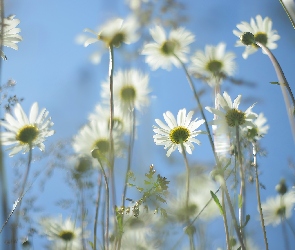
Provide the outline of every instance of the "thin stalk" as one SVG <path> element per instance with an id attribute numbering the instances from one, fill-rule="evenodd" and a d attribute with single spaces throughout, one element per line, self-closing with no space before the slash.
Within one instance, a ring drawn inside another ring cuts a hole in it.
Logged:
<path id="1" fill-rule="evenodd" d="M 186 210 L 187 217 L 186 215 L 187 225 L 190 226 L 190 220 L 188 214 L 189 203 L 189 199 L 190 181 L 190 169 L 187 158 L 185 148 L 183 144 L 183 142 L 180 142 L 181 147 L 186 169 L 186 198 L 185 202 Z M 195 247 L 193 239 L 193 235 L 190 231 L 188 234 L 190 242 L 190 249 L 193 250 L 195 249 Z"/>
<path id="2" fill-rule="evenodd" d="M 256 186 L 256 191 L 258 203 L 260 217 L 261 225 L 263 233 L 265 246 L 265 249 L 268 250 L 268 244 L 266 232 L 264 221 L 263 212 L 261 204 L 260 188 L 259 183 L 258 169 L 257 162 L 257 155 L 256 157 L 257 151 L 257 147 L 256 142 L 254 142 L 252 143 L 253 149 L 253 167 L 255 168 Z"/>
<path id="3" fill-rule="evenodd" d="M 285 249 L 287 250 L 291 250 L 290 249 L 289 241 L 286 228 L 286 220 L 285 216 L 282 216 L 281 218 L 282 232 L 285 245 Z"/>
<path id="4" fill-rule="evenodd" d="M 133 109 L 131 117 L 131 133 L 129 138 L 128 153 L 127 166 L 125 176 L 124 187 L 122 197 L 122 201 L 121 201 L 123 208 L 125 208 L 125 204 L 127 189 L 128 178 L 128 174 L 130 171 L 131 167 L 131 163 L 134 145 L 135 137 L 135 123 L 136 119 L 135 114 L 135 109 Z M 116 250 L 120 250 L 122 237 L 121 233 L 120 233 Z M 124 212 L 122 215 L 122 224 L 124 221 Z"/>
<path id="5" fill-rule="evenodd" d="M 295 231 L 290 221 L 291 220 L 286 220 L 288 219 L 285 220 L 287 224 L 291 230 L 292 232 L 294 238 L 295 236 Z"/>
<path id="6" fill-rule="evenodd" d="M 273 65 L 278 78 L 281 89 L 285 103 L 286 108 L 289 120 L 292 133 L 294 142 L 295 142 L 295 121 L 294 117 L 295 103 L 295 99 L 289 84 L 288 85 L 287 79 L 286 79 L 281 67 L 277 60 L 269 49 L 264 45 L 258 42 L 256 42 L 257 45 L 262 48 L 263 51 L 267 54 Z M 293 107 L 292 107 L 288 96 L 288 92 L 293 104 Z"/>
<path id="7" fill-rule="evenodd" d="M 238 203 L 239 211 L 239 221 L 241 233 L 243 236 L 243 228 L 242 228 L 244 220 L 244 208 L 245 200 L 244 202 L 245 196 L 245 180 L 243 164 L 241 149 L 240 145 L 239 126 L 237 125 L 235 126 L 236 130 L 236 141 L 238 152 L 238 158 L 240 167 L 239 169 L 241 185 L 240 183 L 239 205 Z"/>
<path id="8" fill-rule="evenodd" d="M 96 250 L 97 233 L 97 226 L 99 210 L 100 201 L 101 195 L 102 183 L 101 178 L 101 174 L 99 174 L 98 177 L 98 182 L 97 180 L 98 186 L 98 193 L 96 201 L 95 213 L 94 228 L 94 240 L 93 238 L 94 248 L 92 249 Z"/>
<path id="9" fill-rule="evenodd" d="M 106 197 L 106 218 L 105 235 L 105 241 L 104 248 L 107 250 L 109 249 L 109 216 L 110 210 L 109 205 L 110 201 L 109 192 L 109 186 L 107 177 L 104 169 L 102 164 L 100 160 L 98 158 L 98 161 L 102 171 L 105 183 Z"/>
<path id="10" fill-rule="evenodd" d="M 282 0 L 279 0 L 279 1 L 281 4 L 289 19 L 294 29 L 295 29 L 295 25 L 294 21 L 286 7 Z"/>

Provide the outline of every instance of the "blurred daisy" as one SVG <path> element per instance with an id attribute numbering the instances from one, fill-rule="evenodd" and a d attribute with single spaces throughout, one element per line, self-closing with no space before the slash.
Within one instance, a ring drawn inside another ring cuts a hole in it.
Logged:
<path id="1" fill-rule="evenodd" d="M 62 216 L 60 216 L 56 218 L 47 218 L 40 220 L 40 224 L 43 229 L 44 234 L 47 235 L 48 239 L 53 242 L 54 247 L 50 249 L 54 249 L 61 250 L 68 249 L 75 250 L 75 249 L 79 250 L 83 248 L 82 245 L 82 229 L 80 228 L 75 227 L 75 222 L 71 221 L 70 217 L 65 220 L 62 219 Z M 84 237 L 88 237 L 86 236 L 84 235 Z"/>
<path id="2" fill-rule="evenodd" d="M 29 119 L 18 102 L 15 106 L 14 111 L 15 118 L 10 114 L 6 112 L 4 121 L 0 121 L 1 126 L 8 130 L 1 133 L 1 141 L 3 145 L 13 145 L 6 150 L 11 150 L 8 156 L 12 156 L 23 150 L 23 154 L 29 151 L 31 146 L 32 150 L 33 148 L 38 147 L 41 151 L 45 151 L 45 146 L 43 143 L 45 140 L 45 138 L 54 134 L 54 130 L 50 130 L 54 123 L 51 121 L 51 117 L 47 117 L 49 113 L 45 108 L 39 112 L 38 105 L 36 101 L 32 106 L 30 112 Z"/>
<path id="3" fill-rule="evenodd" d="M 98 149 L 102 157 L 107 157 L 110 150 L 110 134 L 108 126 L 105 122 L 101 122 L 93 120 L 88 124 L 83 127 L 73 139 L 73 147 L 76 153 L 80 155 L 88 156 L 92 157 L 91 152 L 94 149 Z M 114 151 L 117 156 L 121 154 L 121 143 L 120 139 L 116 133 L 113 134 L 114 146 Z"/>
<path id="4" fill-rule="evenodd" d="M 176 57 L 178 57 L 183 63 L 187 62 L 187 57 L 186 55 L 190 50 L 188 45 L 194 41 L 194 35 L 190 32 L 181 27 L 171 31 L 168 39 L 162 26 L 157 26 L 149 30 L 151 35 L 155 41 L 154 43 L 149 43 L 144 46 L 142 54 L 146 56 L 145 62 L 148 63 L 152 70 L 155 70 L 159 68 L 170 70 L 172 64 L 178 67 L 181 65 Z"/>
<path id="5" fill-rule="evenodd" d="M 148 83 L 149 79 L 148 75 L 143 74 L 137 70 L 131 69 L 132 70 L 125 71 L 119 70 L 114 76 L 113 82 L 114 84 L 113 88 L 114 94 L 114 102 L 115 106 L 120 106 L 121 110 L 125 113 L 130 113 L 134 109 L 141 110 L 145 106 L 149 105 L 149 98 L 148 94 L 152 91 L 148 88 Z M 105 103 L 109 103 L 109 82 L 102 83 L 102 96 L 104 99 Z"/>
<path id="6" fill-rule="evenodd" d="M 91 44 L 95 43 L 99 41 L 103 41 L 108 48 L 111 45 L 115 47 L 120 47 L 122 43 L 129 44 L 137 41 L 139 37 L 136 33 L 136 32 L 138 28 L 138 24 L 134 18 L 133 17 L 129 17 L 124 20 L 119 18 L 118 18 L 110 20 L 101 27 L 99 32 L 95 32 L 94 30 L 89 29 L 85 29 L 86 32 L 90 32 L 96 36 L 95 38 L 89 38 L 85 41 L 84 46 L 86 47 L 90 44 Z"/>
<path id="7" fill-rule="evenodd" d="M 119 105 L 116 105 L 114 108 L 113 126 L 115 126 L 113 128 L 115 132 L 121 133 L 125 132 L 126 133 L 130 133 L 131 125 L 131 117 L 125 114 L 124 113 Z M 88 118 L 91 122 L 93 120 L 97 121 L 104 122 L 109 126 L 110 118 L 110 108 L 107 106 L 103 106 L 99 104 L 95 106 L 95 111 L 90 114 Z"/>
<path id="8" fill-rule="evenodd" d="M 160 248 L 158 247 L 157 246 L 155 240 L 152 240 L 147 237 L 143 237 L 138 235 L 139 234 L 134 234 L 134 231 L 128 231 L 123 233 L 121 249 L 124 250 L 137 250 L 141 249 L 148 250 L 156 250 Z"/>
<path id="9" fill-rule="evenodd" d="M 263 113 L 260 113 L 256 119 L 254 120 L 254 124 L 257 126 L 250 129 L 247 129 L 249 130 L 244 132 L 246 132 L 246 136 L 250 139 L 259 140 L 267 134 L 269 127 L 270 126 L 264 124 L 267 122 L 267 119 L 265 118 Z"/>
<path id="10" fill-rule="evenodd" d="M 9 47 L 15 50 L 19 50 L 18 49 L 17 43 L 21 41 L 22 41 L 22 37 L 18 34 L 21 30 L 20 29 L 15 27 L 20 23 L 20 20 L 18 19 L 14 19 L 15 15 L 12 15 L 4 19 L 3 25 L 0 26 L 0 44 L 2 40 L 2 45 L 8 47 Z M 3 52 L 4 51 L 0 51 L 1 55 L 2 58 L 6 60 L 7 58 Z M 3 31 L 1 31 L 1 27 L 3 26 Z M 1 34 L 3 34 L 3 37 L 1 37 Z"/>
<path id="11" fill-rule="evenodd" d="M 295 194 L 294 190 L 288 192 L 283 195 L 276 195 L 278 196 L 268 198 L 265 203 L 262 204 L 262 208 L 263 212 L 265 225 L 270 225 L 276 226 L 281 223 L 282 219 L 287 219 L 291 217 L 293 209 L 295 205 Z"/>
<path id="12" fill-rule="evenodd" d="M 186 116 L 186 108 L 178 111 L 177 120 L 176 120 L 172 113 L 169 111 L 163 114 L 163 116 L 167 124 L 168 125 L 164 124 L 160 119 L 155 119 L 155 120 L 159 127 L 155 126 L 153 130 L 156 134 L 153 137 L 156 145 L 164 145 L 164 149 L 167 149 L 167 157 L 169 157 L 171 153 L 177 149 L 182 154 L 182 149 L 181 144 L 182 142 L 186 151 L 191 155 L 194 148 L 193 143 L 200 145 L 200 141 L 195 138 L 198 135 L 203 132 L 199 130 L 195 130 L 204 123 L 204 120 L 192 120 L 193 112 L 194 111 L 190 111 Z"/>
<path id="13" fill-rule="evenodd" d="M 210 107 L 206 107 L 207 110 L 217 116 L 218 118 L 212 121 L 212 125 L 217 125 L 217 134 L 222 134 L 228 131 L 231 135 L 235 134 L 235 127 L 238 126 L 242 130 L 251 129 L 256 126 L 252 120 L 257 118 L 257 114 L 252 112 L 252 108 L 253 108 L 255 104 L 251 106 L 244 112 L 238 109 L 240 104 L 241 96 L 240 94 L 232 103 L 231 97 L 225 91 L 222 97 L 218 92 L 217 97 L 217 102 L 221 109 L 212 108 Z"/>
<path id="14" fill-rule="evenodd" d="M 260 15 L 256 15 L 256 22 L 252 17 L 250 23 L 244 22 L 242 22 L 236 26 L 239 30 L 233 30 L 234 35 L 235 35 L 240 38 L 243 34 L 243 33 L 248 32 L 252 33 L 254 35 L 254 39 L 259 42 L 266 46 L 269 49 L 273 49 L 277 48 L 277 44 L 275 42 L 280 39 L 280 36 L 278 35 L 276 30 L 272 30 L 272 23 L 271 18 L 267 17 L 263 19 Z M 248 45 L 250 46 L 246 46 L 244 53 L 242 55 L 245 60 L 250 54 L 256 52 L 259 47 L 256 45 Z M 236 41 L 236 46 L 245 46 L 240 39 Z"/>
<path id="15" fill-rule="evenodd" d="M 191 59 L 192 63 L 190 69 L 192 73 L 198 76 L 205 77 L 208 84 L 213 87 L 217 84 L 221 83 L 221 81 L 224 77 L 233 75 L 236 67 L 234 60 L 235 58 L 235 54 L 231 52 L 225 52 L 226 47 L 225 43 L 220 43 L 216 46 L 207 45 L 204 52 L 200 50 L 195 53 Z"/>

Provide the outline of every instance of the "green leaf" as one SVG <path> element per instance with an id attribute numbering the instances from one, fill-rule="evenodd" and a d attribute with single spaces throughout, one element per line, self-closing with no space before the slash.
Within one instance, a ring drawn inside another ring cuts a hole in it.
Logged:
<path id="1" fill-rule="evenodd" d="M 238 207 L 241 208 L 242 208 L 243 203 L 243 199 L 241 195 L 238 195 Z"/>
<path id="2" fill-rule="evenodd" d="M 280 85 L 280 83 L 278 82 L 269 82 L 272 84 L 276 85 Z"/>
<path id="3" fill-rule="evenodd" d="M 242 228 L 244 228 L 248 223 L 250 219 L 250 215 L 246 215 L 246 220 L 244 224 L 243 223 Z"/>
<path id="4" fill-rule="evenodd" d="M 224 215 L 224 211 L 222 206 L 219 201 L 218 197 L 211 191 L 210 192 L 210 193 L 214 201 L 217 205 L 219 208 L 220 212 L 222 216 Z"/>
<path id="5" fill-rule="evenodd" d="M 94 249 L 94 245 L 93 242 L 89 241 L 88 240 L 88 244 L 92 247 L 90 248 Z"/>

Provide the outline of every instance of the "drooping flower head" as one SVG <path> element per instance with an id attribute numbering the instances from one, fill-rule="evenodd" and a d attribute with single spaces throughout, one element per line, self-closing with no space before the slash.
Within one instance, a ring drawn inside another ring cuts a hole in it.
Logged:
<path id="1" fill-rule="evenodd" d="M 240 101 L 242 96 L 240 94 L 232 103 L 231 97 L 225 91 L 222 97 L 218 92 L 217 96 L 217 100 L 218 104 L 221 109 L 212 108 L 210 107 L 206 107 L 207 110 L 217 116 L 217 119 L 213 120 L 212 123 L 213 125 L 217 125 L 217 133 L 222 134 L 228 132 L 232 135 L 234 132 L 237 125 L 241 130 L 250 129 L 256 126 L 252 120 L 257 118 L 257 114 L 252 112 L 252 108 L 254 107 L 254 104 L 248 108 L 245 112 L 240 110 L 239 111 L 239 107 Z"/>
<path id="2" fill-rule="evenodd" d="M 227 76 L 233 76 L 236 66 L 234 61 L 235 57 L 234 53 L 225 51 L 226 45 L 225 43 L 220 43 L 216 46 L 206 45 L 205 51 L 198 50 L 191 58 L 192 63 L 190 69 L 192 73 L 198 77 L 206 78 L 206 82 L 212 87 L 220 83 L 223 78 Z"/>
<path id="3" fill-rule="evenodd" d="M 272 30 L 272 23 L 271 18 L 267 17 L 263 19 L 260 15 L 256 15 L 256 22 L 252 17 L 250 23 L 244 22 L 242 22 L 236 26 L 240 30 L 233 30 L 234 35 L 235 35 L 240 38 L 236 41 L 236 46 L 245 46 L 240 39 L 242 35 L 246 32 L 251 32 L 254 36 L 255 41 L 259 42 L 266 46 L 269 49 L 273 49 L 277 48 L 277 44 L 275 42 L 280 39 L 280 36 L 278 35 L 276 30 Z M 242 55 L 245 60 L 250 54 L 256 52 L 259 47 L 257 45 L 253 44 L 252 45 L 246 46 L 244 53 Z"/>
<path id="4" fill-rule="evenodd" d="M 136 70 L 133 69 L 124 71 L 120 70 L 115 73 L 113 80 L 114 85 L 113 88 L 114 98 L 114 102 L 115 106 L 120 106 L 121 110 L 126 113 L 130 113 L 134 109 L 140 110 L 149 104 L 149 99 L 148 95 L 150 92 L 148 85 L 149 80 L 148 75 L 143 74 Z M 102 84 L 102 97 L 105 103 L 109 103 L 109 84 L 110 83 L 106 82 Z"/>
<path id="5" fill-rule="evenodd" d="M 60 216 L 56 218 L 45 218 L 40 221 L 40 224 L 42 228 L 44 233 L 53 244 L 56 248 L 51 248 L 54 249 L 82 249 L 82 229 L 78 227 L 75 227 L 75 223 L 69 218 L 65 220 L 62 219 L 62 216 Z M 86 238 L 88 234 L 84 232 L 84 237 Z"/>
<path id="6" fill-rule="evenodd" d="M 54 130 L 50 130 L 54 123 L 51 121 L 51 117 L 48 117 L 49 112 L 44 108 L 39 112 L 38 104 L 36 101 L 32 106 L 30 112 L 29 119 L 18 102 L 15 106 L 14 111 L 15 118 L 10 114 L 6 112 L 4 121 L 0 121 L 1 126 L 8 130 L 1 133 L 1 141 L 3 145 L 12 145 L 6 150 L 11 150 L 8 156 L 12 156 L 16 154 L 22 150 L 24 154 L 32 148 L 38 147 L 41 151 L 45 151 L 45 146 L 43 143 L 45 140 L 45 138 L 54 134 Z"/>
<path id="7" fill-rule="evenodd" d="M 246 136 L 248 138 L 251 140 L 259 140 L 267 134 L 269 127 L 270 126 L 264 124 L 267 122 L 267 119 L 265 118 L 263 113 L 260 113 L 256 119 L 254 120 L 254 124 L 257 126 L 250 129 L 247 130 L 249 131 L 244 131 L 247 133 Z"/>
<path id="8" fill-rule="evenodd" d="M 18 34 L 21 30 L 21 29 L 16 27 L 20 22 L 20 20 L 18 19 L 14 19 L 15 15 L 12 15 L 4 19 L 3 26 L 3 31 L 1 31 L 1 27 L 2 27 L 0 24 L 0 44 L 2 41 L 3 45 L 4 46 L 9 47 L 15 50 L 19 50 L 18 49 L 17 43 L 21 41 L 22 41 L 22 37 Z M 1 57 L 6 60 L 7 59 L 3 51 L 0 51 Z M 1 34 L 3 34 L 3 37 L 1 37 Z"/>
<path id="9" fill-rule="evenodd" d="M 190 50 L 188 45 L 194 41 L 194 36 L 192 33 L 181 27 L 171 31 L 168 39 L 166 36 L 165 31 L 162 26 L 157 26 L 149 30 L 151 35 L 155 41 L 154 43 L 149 43 L 144 46 L 142 54 L 146 56 L 145 62 L 148 63 L 152 70 L 157 70 L 155 69 L 162 68 L 167 70 L 171 69 L 172 64 L 179 68 L 180 64 L 176 57 L 178 57 L 183 63 L 187 62 L 187 54 Z"/>
<path id="10" fill-rule="evenodd" d="M 130 17 L 125 20 L 118 18 L 110 20 L 101 27 L 99 32 L 96 32 L 90 29 L 85 29 L 86 32 L 89 32 L 97 36 L 94 38 L 90 38 L 85 41 L 84 46 L 86 47 L 90 44 L 100 41 L 103 41 L 108 48 L 111 45 L 115 47 L 120 47 L 122 43 L 129 44 L 134 42 L 138 40 L 138 35 L 136 34 L 137 28 L 138 30 L 138 25 L 135 19 L 131 17 Z"/>
<path id="11" fill-rule="evenodd" d="M 191 155 L 194 148 L 193 143 L 200 145 L 200 141 L 195 138 L 199 133 L 205 133 L 196 129 L 205 122 L 202 120 L 192 120 L 193 112 L 194 111 L 190 111 L 186 116 L 186 108 L 178 111 L 177 120 L 176 120 L 172 113 L 169 111 L 163 114 L 163 116 L 167 124 L 168 125 L 164 124 L 160 119 L 154 119 L 159 126 L 154 126 L 153 130 L 156 134 L 153 137 L 156 145 L 164 145 L 164 149 L 167 149 L 167 156 L 169 157 L 171 153 L 177 149 L 181 154 L 182 150 L 181 142 L 186 150 Z"/>

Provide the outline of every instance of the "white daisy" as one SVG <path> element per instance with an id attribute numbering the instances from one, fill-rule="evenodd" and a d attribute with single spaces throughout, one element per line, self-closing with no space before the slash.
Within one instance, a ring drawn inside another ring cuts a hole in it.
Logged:
<path id="1" fill-rule="evenodd" d="M 169 157 L 171 153 L 177 149 L 182 154 L 182 149 L 181 144 L 182 142 L 186 151 L 191 155 L 194 148 L 193 143 L 200 145 L 200 141 L 195 138 L 199 133 L 205 133 L 196 129 L 205 122 L 202 120 L 192 120 L 193 112 L 194 111 L 190 111 L 186 116 L 186 109 L 181 109 L 183 110 L 179 110 L 177 117 L 177 122 L 170 110 L 163 114 L 163 116 L 167 124 L 166 126 L 160 119 L 155 119 L 155 120 L 159 127 L 155 126 L 153 130 L 156 134 L 153 137 L 156 145 L 164 145 L 164 149 L 168 150 L 166 155 Z"/>
<path id="2" fill-rule="evenodd" d="M 190 32 L 181 27 L 171 31 L 167 39 L 163 27 L 157 26 L 149 30 L 151 35 L 155 41 L 155 43 L 149 43 L 144 46 L 142 54 L 146 56 L 145 62 L 148 63 L 152 70 L 155 70 L 159 68 L 170 70 L 172 64 L 178 67 L 181 65 L 176 57 L 178 57 L 183 63 L 187 62 L 187 54 L 190 50 L 188 45 L 194 41 L 194 35 Z"/>
<path id="3" fill-rule="evenodd" d="M 251 129 L 256 126 L 253 121 L 253 119 L 257 118 L 257 114 L 253 113 L 252 110 L 255 104 L 251 106 L 244 112 L 238 109 L 241 98 L 240 94 L 232 103 L 231 97 L 225 91 L 222 97 L 218 92 L 217 97 L 217 102 L 221 109 L 219 109 L 208 107 L 204 108 L 210 112 L 217 116 L 218 118 L 212 121 L 212 125 L 217 125 L 216 134 L 223 134 L 228 132 L 231 136 L 235 134 L 235 127 L 238 126 L 242 131 L 247 129 Z"/>
<path id="4" fill-rule="evenodd" d="M 293 209 L 295 205 L 295 194 L 294 190 L 288 192 L 283 195 L 276 195 L 278 196 L 268 198 L 265 203 L 262 204 L 262 208 L 263 212 L 265 225 L 270 225 L 276 226 L 281 223 L 282 219 L 287 219 L 291 217 Z"/>
<path id="5" fill-rule="evenodd" d="M 0 121 L 1 126 L 7 129 L 7 131 L 1 133 L 1 141 L 3 145 L 13 145 L 6 150 L 11 150 L 8 156 L 12 156 L 16 154 L 22 150 L 24 154 L 29 151 L 31 146 L 33 150 L 33 148 L 38 147 L 41 151 L 45 151 L 45 146 L 43 143 L 45 140 L 45 138 L 54 134 L 54 130 L 50 130 L 54 123 L 51 121 L 51 117 L 47 117 L 49 113 L 45 108 L 41 110 L 39 114 L 38 113 L 39 109 L 36 101 L 32 106 L 30 112 L 29 119 L 18 102 L 15 106 L 14 111 L 15 118 L 10 114 L 6 112 L 4 121 Z"/>
<path id="6" fill-rule="evenodd" d="M 224 43 L 220 43 L 216 46 L 206 45 L 204 52 L 200 50 L 193 55 L 191 59 L 192 63 L 190 69 L 193 73 L 206 78 L 206 80 L 211 87 L 215 86 L 217 84 L 221 83 L 221 81 L 224 77 L 233 75 L 236 67 L 234 60 L 235 58 L 235 54 L 231 52 L 225 52 L 226 44 Z"/>
<path id="7" fill-rule="evenodd" d="M 9 47 L 13 49 L 18 50 L 18 48 L 17 43 L 21 41 L 22 41 L 22 37 L 18 34 L 21 30 L 20 29 L 15 27 L 20 23 L 20 20 L 18 19 L 14 19 L 15 15 L 12 15 L 4 19 L 3 26 L 3 30 L 1 33 L 1 26 L 0 27 L 0 44 L 2 40 L 3 46 Z M 1 55 L 1 56 L 3 59 L 7 59 L 3 51 L 0 51 Z M 2 32 L 3 33 L 3 37 L 1 39 L 1 34 Z"/>
<path id="8" fill-rule="evenodd" d="M 124 113 L 119 105 L 116 105 L 114 108 L 113 127 L 114 131 L 120 133 L 124 132 L 126 133 L 130 133 L 131 125 L 132 127 L 131 121 L 131 117 L 125 114 Z M 104 122 L 109 126 L 110 116 L 110 108 L 107 106 L 103 106 L 99 104 L 95 106 L 95 111 L 91 113 L 88 117 L 88 118 L 91 122 L 92 120 Z"/>
<path id="9" fill-rule="evenodd" d="M 244 132 L 246 132 L 246 136 L 250 139 L 259 140 L 267 134 L 269 127 L 270 126 L 264 124 L 267 122 L 267 119 L 265 118 L 263 113 L 260 113 L 257 118 L 257 119 L 254 120 L 254 125 L 255 123 L 256 127 L 254 127 Z"/>
<path id="10" fill-rule="evenodd" d="M 56 218 L 45 218 L 40 221 L 40 224 L 43 229 L 44 234 L 47 236 L 50 241 L 53 241 L 53 246 L 50 248 L 53 249 L 62 250 L 67 249 L 78 250 L 82 249 L 82 229 L 78 227 L 75 226 L 75 222 L 73 222 L 69 217 L 65 220 L 62 219 L 62 216 L 60 216 Z M 88 232 L 83 236 L 86 238 L 88 234 Z"/>
<path id="11" fill-rule="evenodd" d="M 115 106 L 120 106 L 121 110 L 125 113 L 130 113 L 130 111 L 134 109 L 141 110 L 145 106 L 149 105 L 149 98 L 148 94 L 152 91 L 148 88 L 148 83 L 149 79 L 148 75 L 143 74 L 136 70 L 133 69 L 125 71 L 120 70 L 114 75 L 113 82 L 114 86 L 113 87 L 114 100 Z M 105 103 L 109 103 L 109 82 L 102 83 L 102 97 Z"/>
<path id="12" fill-rule="evenodd" d="M 73 147 L 76 153 L 83 155 L 92 157 L 91 152 L 92 150 L 97 148 L 102 157 L 107 157 L 110 149 L 110 132 L 107 123 L 93 120 L 88 124 L 83 127 L 73 139 Z M 116 133 L 113 134 L 114 146 L 114 151 L 117 156 L 120 155 L 122 147 L 120 139 Z"/>
<path id="13" fill-rule="evenodd" d="M 155 250 L 159 249 L 159 248 L 156 243 L 156 242 L 146 236 L 146 237 L 139 236 L 138 234 L 134 234 L 134 231 L 128 231 L 123 233 L 121 249 L 124 250 L 140 250 L 138 249 L 147 250 Z"/>
<path id="14" fill-rule="evenodd" d="M 263 19 L 260 15 L 256 15 L 256 22 L 252 17 L 250 23 L 244 22 L 242 22 L 236 26 L 239 30 L 233 30 L 234 35 L 235 35 L 240 38 L 245 32 L 249 32 L 253 34 L 255 40 L 263 44 L 269 49 L 273 49 L 277 48 L 277 44 L 275 42 L 280 39 L 280 36 L 278 35 L 276 30 L 272 30 L 272 23 L 271 18 L 267 17 Z M 256 52 L 259 47 L 256 45 L 248 45 L 250 46 L 246 46 L 244 53 L 242 55 L 245 60 L 250 54 Z M 245 46 L 240 39 L 236 41 L 236 46 Z"/>
<path id="15" fill-rule="evenodd" d="M 103 41 L 108 48 L 111 44 L 112 45 L 119 48 L 122 43 L 129 44 L 137 41 L 139 37 L 136 33 L 138 26 L 136 19 L 130 16 L 124 20 L 119 18 L 114 19 L 110 20 L 101 27 L 99 32 L 96 32 L 90 29 L 86 29 L 83 31 L 89 32 L 95 35 L 97 37 L 93 38 L 90 38 L 85 41 L 84 46 L 86 47 L 90 44 L 100 41 Z"/>

